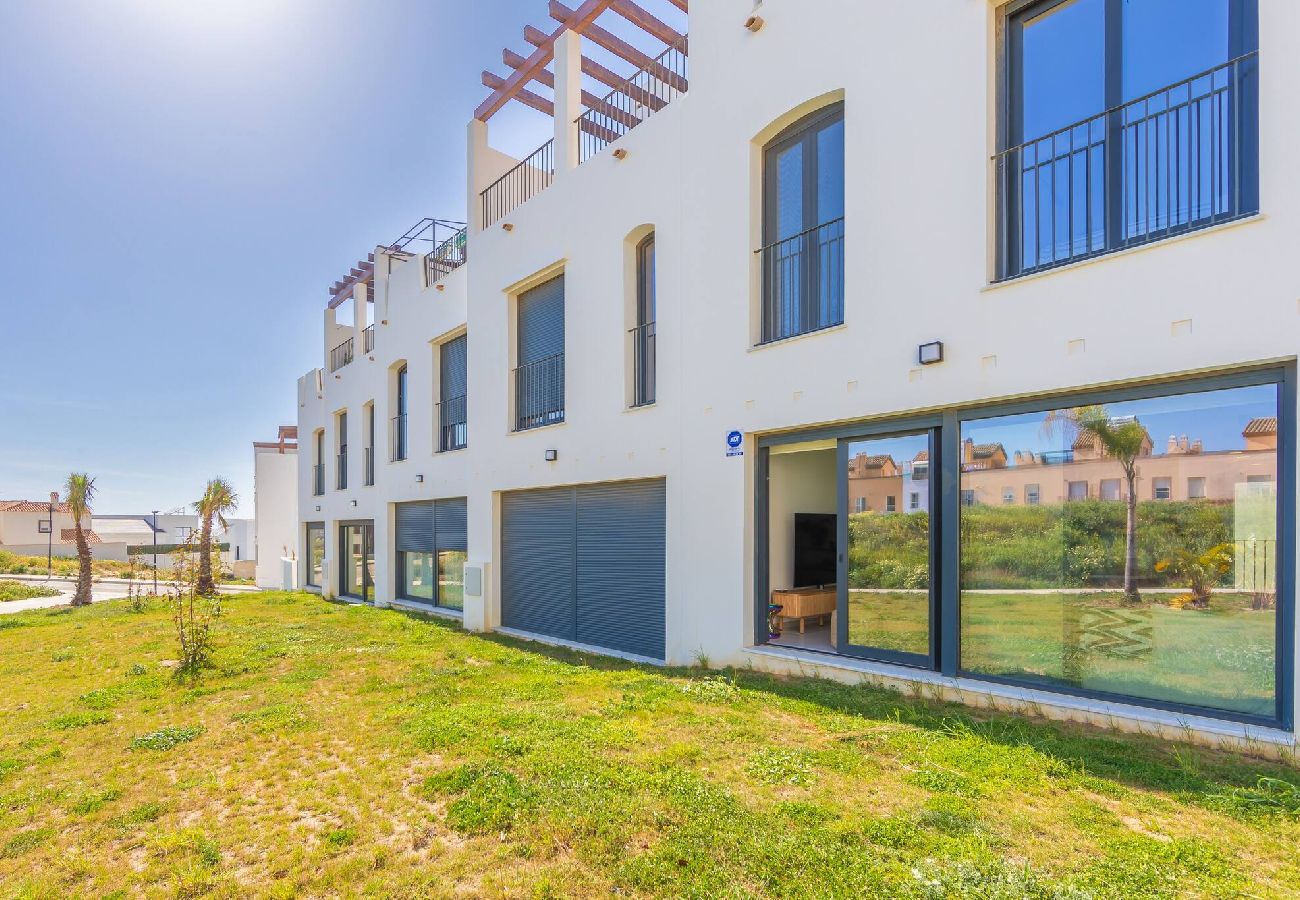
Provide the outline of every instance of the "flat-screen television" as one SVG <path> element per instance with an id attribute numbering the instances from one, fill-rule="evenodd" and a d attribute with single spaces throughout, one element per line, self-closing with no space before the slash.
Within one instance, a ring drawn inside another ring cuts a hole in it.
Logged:
<path id="1" fill-rule="evenodd" d="M 837 579 L 837 516 L 833 514 L 807 513 L 795 513 L 794 518 L 794 587 L 805 587 L 834 584 Z"/>

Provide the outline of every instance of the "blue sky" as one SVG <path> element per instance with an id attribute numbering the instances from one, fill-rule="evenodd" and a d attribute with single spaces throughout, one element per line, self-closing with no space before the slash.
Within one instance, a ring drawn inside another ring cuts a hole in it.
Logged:
<path id="1" fill-rule="evenodd" d="M 321 316 L 327 288 L 378 243 L 390 242 L 423 216 L 464 219 L 465 124 L 487 92 L 478 79 L 484 67 L 505 75 L 500 50 L 531 51 L 520 35 L 526 22 L 551 31 L 542 0 L 0 0 L 0 262 L 7 276 L 0 305 L 4 349 L 0 357 L 0 499 L 43 498 L 74 469 L 97 476 L 100 513 L 122 513 L 174 508 L 195 499 L 209 476 L 230 477 L 243 501 L 240 514 L 252 516 L 252 441 L 274 439 L 279 424 L 295 422 L 295 379 L 320 362 Z M 493 143 L 508 152 L 527 152 L 549 136 L 550 121 L 513 103 L 493 120 Z"/>

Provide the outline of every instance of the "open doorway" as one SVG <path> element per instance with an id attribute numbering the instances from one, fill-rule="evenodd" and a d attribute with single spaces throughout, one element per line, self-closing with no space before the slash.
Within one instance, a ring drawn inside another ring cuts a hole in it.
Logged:
<path id="1" fill-rule="evenodd" d="M 769 643 L 833 652 L 835 645 L 832 628 L 835 621 L 837 553 L 837 446 L 834 440 L 783 445 L 770 449 L 768 464 L 768 577 L 770 593 L 767 639 Z"/>

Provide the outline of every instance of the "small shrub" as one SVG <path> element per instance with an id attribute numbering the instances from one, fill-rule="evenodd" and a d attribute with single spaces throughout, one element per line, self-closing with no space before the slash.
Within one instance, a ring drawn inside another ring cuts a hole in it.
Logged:
<path id="1" fill-rule="evenodd" d="M 697 699 L 719 703 L 732 703 L 740 698 L 740 692 L 733 682 L 721 676 L 693 680 L 686 683 L 681 688 L 683 692 Z"/>
<path id="2" fill-rule="evenodd" d="M 203 733 L 204 729 L 200 724 L 193 726 L 171 726 L 134 738 L 129 746 L 131 750 L 146 749 L 160 751 L 170 750 L 177 746 L 194 740 Z"/>
<path id="3" fill-rule="evenodd" d="M 350 828 L 343 828 L 330 831 L 325 836 L 325 843 L 332 849 L 340 849 L 352 845 L 356 839 L 356 833 L 354 829 Z"/>
<path id="4" fill-rule="evenodd" d="M 77 729 L 107 723 L 111 718 L 103 712 L 93 711 L 95 712 L 75 712 L 56 717 L 47 723 L 50 728 L 60 730 Z"/>
<path id="5" fill-rule="evenodd" d="M 0 602 L 58 596 L 60 592 L 53 588 L 41 585 L 35 585 L 17 581 L 0 579 Z"/>

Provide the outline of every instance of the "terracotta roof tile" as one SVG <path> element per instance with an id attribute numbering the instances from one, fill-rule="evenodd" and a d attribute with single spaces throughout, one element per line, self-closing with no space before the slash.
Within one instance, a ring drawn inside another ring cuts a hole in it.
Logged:
<path id="1" fill-rule="evenodd" d="M 1242 433 L 1243 436 L 1272 435 L 1277 433 L 1278 429 L 1278 421 L 1277 417 L 1258 417 L 1249 421 Z"/>
<path id="2" fill-rule="evenodd" d="M 60 530 L 60 543 L 65 544 L 74 544 L 76 532 L 75 528 L 64 528 Z M 87 544 L 98 544 L 102 542 L 99 536 L 93 531 L 88 530 L 83 531 Z"/>
<path id="3" fill-rule="evenodd" d="M 0 500 L 0 512 L 44 513 L 48 511 L 49 505 L 48 501 L 12 500 Z M 58 503 L 55 511 L 62 513 L 70 513 L 71 510 L 67 503 Z"/>

